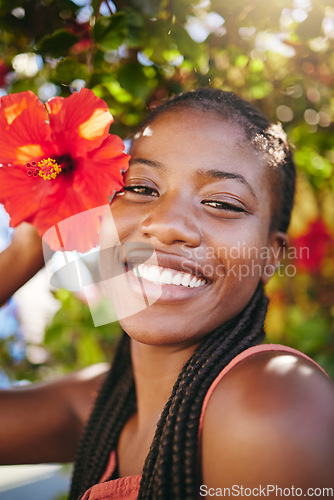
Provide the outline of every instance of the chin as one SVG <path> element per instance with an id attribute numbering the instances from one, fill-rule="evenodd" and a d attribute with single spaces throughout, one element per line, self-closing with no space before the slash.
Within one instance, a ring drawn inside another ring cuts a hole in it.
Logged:
<path id="1" fill-rule="evenodd" d="M 214 329 L 214 326 L 208 325 L 202 325 L 195 319 L 191 321 L 181 318 L 176 317 L 171 314 L 163 315 L 147 308 L 143 311 L 123 319 L 119 320 L 119 322 L 125 332 L 134 340 L 143 344 L 155 346 L 188 346 L 198 344 L 208 333 Z"/>
<path id="2" fill-rule="evenodd" d="M 146 322 L 141 323 L 137 317 L 138 315 L 121 320 L 120 323 L 123 329 L 129 336 L 132 339 L 143 344 L 157 346 L 171 345 L 184 342 L 184 335 L 180 336 L 170 325 L 164 328 L 162 324 L 159 329 L 154 326 L 146 326 Z"/>

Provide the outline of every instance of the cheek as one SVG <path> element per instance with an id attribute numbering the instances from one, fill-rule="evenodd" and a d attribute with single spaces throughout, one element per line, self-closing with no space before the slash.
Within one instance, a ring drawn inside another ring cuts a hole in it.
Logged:
<path id="1" fill-rule="evenodd" d="M 101 233 L 100 240 L 102 249 L 107 245 L 116 245 L 123 241 L 128 236 L 133 234 L 136 229 L 139 225 L 133 210 L 127 210 L 128 207 L 124 205 L 121 198 L 113 201 L 108 212 L 101 225 Z"/>
<path id="2" fill-rule="evenodd" d="M 224 231 L 217 246 L 217 240 L 215 246 L 212 256 L 216 262 L 216 269 L 218 277 L 224 277 L 232 287 L 247 286 L 247 279 L 251 287 L 261 278 L 266 261 L 269 252 L 267 232 L 266 227 L 259 224 L 255 226 L 246 222 L 240 226 L 239 230 Z"/>

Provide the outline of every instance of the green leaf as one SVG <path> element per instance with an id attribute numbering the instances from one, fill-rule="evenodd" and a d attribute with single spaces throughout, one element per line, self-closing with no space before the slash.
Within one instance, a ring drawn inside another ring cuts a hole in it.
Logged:
<path id="1" fill-rule="evenodd" d="M 42 38 L 42 39 L 38 45 L 37 50 L 43 55 L 47 55 L 56 58 L 63 56 L 78 40 L 77 36 L 64 30 L 58 30 L 53 33 Z"/>
<path id="2" fill-rule="evenodd" d="M 67 58 L 60 61 L 52 73 L 52 80 L 57 83 L 70 84 L 73 80 L 78 79 L 87 80 L 89 73 L 87 68 L 85 65 L 81 64 L 70 58 Z"/>
<path id="3" fill-rule="evenodd" d="M 139 97 L 145 101 L 150 93 L 151 89 L 148 83 L 149 80 L 144 73 L 143 69 L 139 63 L 133 63 L 131 62 L 121 68 L 118 74 L 118 80 L 121 87 L 129 92 L 133 95 Z"/>
<path id="4" fill-rule="evenodd" d="M 190 37 L 188 33 L 183 26 L 173 25 L 171 30 L 171 34 L 173 38 L 176 42 L 178 49 L 181 54 L 186 57 L 192 61 L 196 61 L 199 58 L 203 51 L 203 45 L 196 42 Z"/>
<path id="5" fill-rule="evenodd" d="M 116 50 L 125 40 L 128 34 L 127 17 L 124 12 L 120 12 L 110 17 L 102 17 L 97 20 L 94 27 L 93 32 L 93 38 L 100 48 L 106 51 L 112 50 Z"/>
<path id="6" fill-rule="evenodd" d="M 118 102 L 123 103 L 131 103 L 133 99 L 133 96 L 122 87 L 121 86 L 118 81 L 110 81 L 108 82 L 104 82 L 103 84 L 104 86 L 108 91 Z"/>

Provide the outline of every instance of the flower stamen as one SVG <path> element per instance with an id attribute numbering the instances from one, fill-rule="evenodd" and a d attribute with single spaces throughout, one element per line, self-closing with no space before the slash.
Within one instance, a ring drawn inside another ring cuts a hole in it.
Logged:
<path id="1" fill-rule="evenodd" d="M 27 175 L 31 177 L 31 176 L 35 177 L 39 176 L 46 180 L 50 180 L 54 179 L 61 173 L 62 169 L 60 165 L 52 158 L 44 159 L 37 163 L 34 161 L 26 163 L 27 171 Z"/>
<path id="2" fill-rule="evenodd" d="M 62 169 L 57 163 L 54 159 L 49 158 L 41 160 L 37 165 L 39 169 L 38 175 L 44 179 L 45 180 L 49 180 L 54 179 L 58 176 L 57 175 L 61 173 Z"/>

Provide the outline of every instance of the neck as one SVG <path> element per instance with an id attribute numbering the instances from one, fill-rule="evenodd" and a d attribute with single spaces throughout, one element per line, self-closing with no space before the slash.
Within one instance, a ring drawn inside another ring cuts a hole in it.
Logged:
<path id="1" fill-rule="evenodd" d="M 155 346 L 143 344 L 131 339 L 131 353 L 134 377 L 136 387 L 137 407 L 137 420 L 138 430 L 144 428 L 148 422 L 153 423 L 157 423 L 164 407 L 170 396 L 174 385 L 184 365 L 194 352 L 198 344 L 185 347 L 165 346 Z"/>

